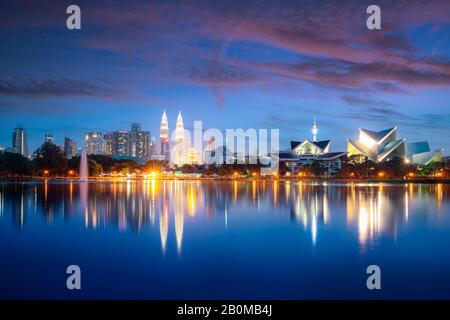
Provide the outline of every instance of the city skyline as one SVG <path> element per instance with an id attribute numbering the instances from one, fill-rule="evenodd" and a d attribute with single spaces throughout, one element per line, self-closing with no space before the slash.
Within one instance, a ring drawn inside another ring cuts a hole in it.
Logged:
<path id="1" fill-rule="evenodd" d="M 67 136 L 80 143 L 87 131 L 107 131 L 128 127 L 137 119 L 145 129 L 157 136 L 161 112 L 165 109 L 170 118 L 174 118 L 179 110 L 183 111 L 185 127 L 189 129 L 195 120 L 202 120 L 207 128 L 280 128 L 282 148 L 287 148 L 290 140 L 308 138 L 314 113 L 320 126 L 319 139 L 327 139 L 336 136 L 356 138 L 355 128 L 377 129 L 398 126 L 401 135 L 412 141 L 430 140 L 432 149 L 443 147 L 446 155 L 450 149 L 450 142 L 446 137 L 450 131 L 449 92 L 450 81 L 449 62 L 450 44 L 448 40 L 450 3 L 443 1 L 420 2 L 398 1 L 378 1 L 383 10 L 382 30 L 368 30 L 365 26 L 365 2 L 341 1 L 336 5 L 331 1 L 322 1 L 316 6 L 314 1 L 261 2 L 235 3 L 226 7 L 200 1 L 188 6 L 173 3 L 134 1 L 134 7 L 112 1 L 91 3 L 79 2 L 83 15 L 82 30 L 68 31 L 64 23 L 66 17 L 64 4 L 42 1 L 38 5 L 29 0 L 23 7 L 6 2 L 5 11 L 10 15 L 1 19 L 0 69 L 0 146 L 9 147 L 11 131 L 16 124 L 22 124 L 28 131 L 30 152 L 39 146 L 45 133 L 52 132 L 58 144 Z M 347 142 L 342 139 L 333 143 L 337 150 L 344 150 Z M 33 52 L 33 59 L 26 53 Z"/>
<path id="2" fill-rule="evenodd" d="M 131 130 L 116 129 L 104 131 L 90 131 L 84 133 L 83 143 L 79 143 L 75 140 L 65 135 L 63 139 L 63 143 L 56 142 L 53 134 L 49 132 L 45 133 L 42 142 L 33 151 L 29 152 L 29 147 L 27 142 L 28 136 L 26 129 L 21 125 L 17 125 L 13 130 L 13 137 L 10 146 L 0 146 L 0 150 L 22 153 L 22 151 L 14 151 L 18 148 L 20 150 L 24 149 L 27 156 L 32 156 L 33 152 L 39 148 L 44 142 L 50 142 L 60 146 L 69 159 L 79 153 L 82 149 L 86 149 L 88 154 L 98 154 L 116 156 L 127 156 L 146 160 L 150 160 L 154 156 L 153 160 L 167 160 L 178 164 L 189 163 L 191 148 L 188 146 L 193 143 L 192 141 L 186 145 L 187 139 L 184 135 L 184 131 L 191 131 L 184 127 L 181 111 L 178 112 L 177 119 L 175 127 L 171 130 L 169 124 L 168 117 L 164 109 L 160 125 L 159 138 L 159 143 L 155 138 L 158 134 L 152 135 L 151 131 L 142 130 L 141 123 L 137 122 L 131 122 Z M 316 142 L 320 131 L 315 114 L 310 129 L 310 136 L 299 137 L 305 142 L 311 141 Z M 422 142 L 417 142 L 411 143 L 406 137 L 398 142 L 407 142 L 411 145 L 418 144 L 427 144 L 421 148 L 429 149 L 432 143 L 424 137 Z M 291 140 L 298 137 L 290 137 L 289 140 L 290 147 L 281 147 L 279 151 L 282 154 L 293 148 L 293 144 L 300 144 L 301 141 Z M 349 138 L 345 138 L 347 151 L 351 155 L 350 147 L 354 142 Z M 208 146 L 211 141 L 203 140 L 204 151 L 208 151 Z M 171 150 L 179 154 L 174 161 L 170 156 Z M 445 150 L 442 148 L 436 148 L 440 153 L 445 155 Z M 359 128 L 359 135 L 361 140 L 361 132 L 368 129 Z M 97 138 L 102 140 L 102 146 L 98 146 Z M 396 126 L 387 130 L 397 131 L 398 127 Z M 321 142 L 329 142 L 332 140 L 328 139 Z M 332 139 L 334 143 L 340 139 Z M 338 151 L 334 146 L 333 151 Z M 221 131 L 225 134 L 225 129 Z M 15 146 L 20 143 L 20 147 Z"/>

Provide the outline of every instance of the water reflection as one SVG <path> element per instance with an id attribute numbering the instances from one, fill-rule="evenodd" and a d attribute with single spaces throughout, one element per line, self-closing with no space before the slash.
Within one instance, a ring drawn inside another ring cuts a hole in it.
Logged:
<path id="1" fill-rule="evenodd" d="M 4 219 L 11 213 L 13 223 L 19 228 L 26 228 L 28 215 L 41 215 L 45 222 L 51 224 L 58 217 L 74 221 L 80 217 L 84 227 L 93 230 L 99 228 L 111 227 L 122 231 L 141 232 L 143 228 L 159 228 L 162 254 L 166 253 L 170 238 L 174 237 L 177 254 L 182 255 L 183 239 L 188 231 L 185 225 L 188 220 L 221 221 L 225 229 L 233 227 L 229 220 L 251 215 L 255 225 L 265 216 L 271 216 L 293 222 L 295 227 L 300 226 L 310 237 L 312 245 L 316 245 L 326 230 L 344 228 L 356 233 L 356 238 L 362 251 L 375 245 L 380 235 L 390 236 L 395 242 L 398 230 L 417 218 L 427 221 L 442 215 L 448 207 L 450 196 L 450 185 L 440 184 L 429 185 L 419 184 L 386 185 L 382 184 L 309 184 L 298 182 L 241 181 L 219 182 L 179 181 L 160 181 L 151 180 L 105 183 L 80 183 L 74 182 L 59 184 L 46 181 L 38 184 L 30 183 L 0 184 L 0 217 Z"/>

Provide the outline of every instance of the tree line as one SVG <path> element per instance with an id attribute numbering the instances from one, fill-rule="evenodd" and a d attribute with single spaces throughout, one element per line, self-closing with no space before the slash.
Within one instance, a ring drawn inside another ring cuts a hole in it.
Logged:
<path id="1" fill-rule="evenodd" d="M 381 163 L 373 161 L 359 154 L 343 158 L 340 169 L 330 175 L 328 168 L 318 161 L 313 161 L 305 164 L 293 171 L 284 163 L 280 163 L 279 169 L 277 173 L 280 177 L 292 175 L 308 178 L 323 178 L 327 177 L 364 179 L 375 178 L 395 178 L 430 177 L 450 178 L 450 161 L 437 162 L 423 166 L 407 163 L 401 158 L 396 158 Z M 253 164 L 207 165 L 185 165 L 181 167 L 169 168 L 168 162 L 154 161 L 149 161 L 144 164 L 139 164 L 132 160 L 120 160 L 104 155 L 88 155 L 89 176 L 97 176 L 104 174 L 125 174 L 159 172 L 171 170 L 181 172 L 185 174 L 200 174 L 206 176 L 239 176 L 250 177 L 259 176 L 260 170 L 263 165 L 261 163 Z M 79 156 L 68 159 L 62 150 L 56 145 L 51 142 L 46 142 L 35 151 L 30 159 L 16 153 L 4 152 L 0 153 L 0 175 L 5 176 L 9 175 L 18 176 L 38 176 L 65 177 L 78 175 L 80 160 Z"/>

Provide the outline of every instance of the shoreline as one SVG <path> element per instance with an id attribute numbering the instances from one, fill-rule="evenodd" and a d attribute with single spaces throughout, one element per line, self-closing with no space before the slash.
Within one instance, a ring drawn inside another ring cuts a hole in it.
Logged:
<path id="1" fill-rule="evenodd" d="M 387 179 L 389 178 L 381 179 L 369 178 L 365 179 L 323 178 L 310 178 L 288 177 L 279 178 L 271 177 L 156 177 L 147 179 L 139 178 L 118 178 L 96 177 L 90 177 L 88 182 L 121 182 L 134 181 L 132 182 L 145 181 L 216 181 L 220 182 L 227 181 L 238 181 L 251 182 L 255 181 L 266 182 L 319 182 L 342 183 L 385 183 L 396 184 L 413 183 L 436 184 L 450 184 L 450 179 L 434 178 L 411 178 L 403 179 L 399 178 Z M 80 182 L 78 177 L 0 177 L 0 183 L 5 182 L 28 182 L 39 181 L 43 182 L 47 181 L 54 182 Z"/>

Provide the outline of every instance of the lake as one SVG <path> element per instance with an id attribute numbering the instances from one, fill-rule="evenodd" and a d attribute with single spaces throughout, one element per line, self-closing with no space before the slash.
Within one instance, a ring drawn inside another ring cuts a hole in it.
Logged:
<path id="1" fill-rule="evenodd" d="M 219 299 L 362 299 L 450 298 L 450 184 L 314 183 L 291 181 L 149 181 L 73 183 L 44 182 L 0 183 L 0 298 L 7 299 Z M 366 267 L 374 264 L 381 268 L 381 290 L 368 290 L 366 286 Z M 68 290 L 66 286 L 66 267 L 77 264 L 81 269 L 81 290 Z"/>

